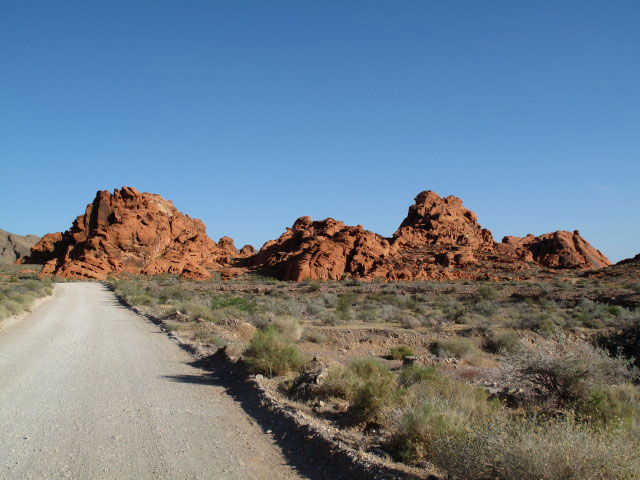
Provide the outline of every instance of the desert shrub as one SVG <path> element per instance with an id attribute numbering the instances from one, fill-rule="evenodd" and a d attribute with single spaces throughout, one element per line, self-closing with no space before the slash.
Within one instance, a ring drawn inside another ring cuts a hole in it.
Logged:
<path id="1" fill-rule="evenodd" d="M 189 291 L 185 288 L 179 285 L 172 285 L 161 288 L 158 293 L 160 303 L 165 303 L 171 300 L 179 300 L 177 301 L 185 300 L 190 296 Z"/>
<path id="2" fill-rule="evenodd" d="M 323 332 L 316 330 L 311 331 L 306 331 L 304 334 L 304 340 L 313 343 L 322 344 L 328 342 L 328 338 Z"/>
<path id="3" fill-rule="evenodd" d="M 497 313 L 499 309 L 499 305 L 497 303 L 490 300 L 482 300 L 473 304 L 473 311 L 480 315 L 487 316 L 491 316 Z"/>
<path id="4" fill-rule="evenodd" d="M 134 294 L 126 298 L 131 304 L 141 306 L 139 305 L 146 306 L 153 306 L 156 304 L 156 300 L 148 294 L 144 293 L 140 293 L 138 294 Z"/>
<path id="5" fill-rule="evenodd" d="M 576 282 L 576 286 L 579 288 L 586 288 L 590 286 L 590 284 L 588 280 L 584 279 L 581 279 Z"/>
<path id="6" fill-rule="evenodd" d="M 290 340 L 296 342 L 301 338 L 303 331 L 303 327 L 297 319 L 291 316 L 285 315 L 281 315 L 283 316 L 278 316 L 273 320 L 272 324 L 278 331 L 281 335 Z"/>
<path id="7" fill-rule="evenodd" d="M 351 319 L 351 315 L 352 307 L 355 302 L 356 296 L 352 293 L 346 293 L 338 296 L 337 299 L 335 309 L 337 317 L 344 321 Z"/>
<path id="8" fill-rule="evenodd" d="M 338 312 L 329 310 L 329 311 L 324 312 L 318 317 L 323 325 L 329 325 L 334 326 L 343 324 L 351 318 L 350 315 L 346 317 Z"/>
<path id="9" fill-rule="evenodd" d="M 163 323 L 163 327 L 164 327 L 166 331 L 171 332 L 178 331 L 187 327 L 186 326 L 183 322 L 178 322 L 169 320 L 165 320 Z"/>
<path id="10" fill-rule="evenodd" d="M 292 299 L 288 299 L 284 302 L 282 310 L 286 314 L 297 318 L 301 318 L 305 313 L 307 309 L 307 304 L 294 298 Z"/>
<path id="11" fill-rule="evenodd" d="M 4 301 L 4 305 L 7 310 L 9 311 L 10 315 L 17 315 L 23 311 L 24 311 L 24 307 L 20 302 L 16 301 L 15 297 Z"/>
<path id="12" fill-rule="evenodd" d="M 357 319 L 362 321 L 369 322 L 376 322 L 381 320 L 382 316 L 382 310 L 378 305 L 374 304 L 364 304 L 357 310 Z"/>
<path id="13" fill-rule="evenodd" d="M 579 321 L 585 326 L 589 328 L 595 328 L 600 329 L 610 324 L 623 314 L 623 310 L 621 307 L 613 306 L 597 303 L 583 297 L 576 305 L 573 310 L 573 317 Z"/>
<path id="14" fill-rule="evenodd" d="M 200 303 L 192 302 L 182 302 L 176 307 L 179 311 L 188 315 L 194 318 L 199 318 L 210 321 L 214 318 L 211 310 L 204 305 Z"/>
<path id="15" fill-rule="evenodd" d="M 604 389 L 610 386 L 630 383 L 638 379 L 638 372 L 627 359 L 620 357 L 611 357 L 606 351 L 599 348 L 593 348 L 586 344 L 577 344 L 570 351 L 557 355 L 534 353 L 527 357 L 521 367 L 521 374 L 563 405 L 571 406 L 577 403 L 588 401 L 594 392 Z"/>
<path id="16" fill-rule="evenodd" d="M 489 401 L 486 391 L 446 377 L 434 369 L 422 370 L 424 379 L 414 385 L 408 405 L 397 412 L 390 442 L 390 447 L 396 457 L 403 461 L 408 462 L 420 460 L 429 453 L 434 443 L 443 437 L 463 432 L 492 418 L 501 411 L 501 405 L 496 401 Z"/>
<path id="17" fill-rule="evenodd" d="M 390 357 L 396 360 L 401 360 L 408 356 L 413 356 L 414 352 L 412 348 L 406 345 L 399 345 L 401 346 L 392 347 L 389 352 Z"/>
<path id="18" fill-rule="evenodd" d="M 534 314 L 527 312 L 525 312 L 520 319 L 518 326 L 524 328 L 534 331 L 544 337 L 548 337 L 557 331 L 558 326 L 554 320 L 553 316 L 547 313 L 541 312 Z"/>
<path id="19" fill-rule="evenodd" d="M 0 320 L 8 317 L 12 315 L 17 315 L 29 309 L 33 302 L 38 298 L 49 295 L 53 292 L 53 285 L 50 279 L 46 278 L 43 279 L 30 277 L 30 274 L 18 273 L 12 274 L 7 278 L 0 278 Z"/>
<path id="20" fill-rule="evenodd" d="M 353 361 L 347 368 L 340 367 L 331 369 L 320 387 L 320 393 L 329 396 L 341 397 L 349 400 L 351 412 L 360 420 L 367 421 L 379 419 L 385 408 L 395 404 L 399 399 L 400 392 L 394 375 L 390 370 L 377 360 L 373 359 L 361 359 Z"/>
<path id="21" fill-rule="evenodd" d="M 553 285 L 557 288 L 562 289 L 566 289 L 570 287 L 571 285 L 570 283 L 560 278 L 557 277 L 553 279 Z"/>
<path id="22" fill-rule="evenodd" d="M 210 309 L 215 310 L 230 307 L 250 314 L 255 313 L 257 306 L 255 299 L 248 296 L 238 297 L 234 297 L 212 296 L 210 304 Z"/>
<path id="23" fill-rule="evenodd" d="M 403 368 L 398 375 L 398 382 L 401 386 L 406 387 L 422 382 L 437 375 L 437 370 L 433 367 L 424 366 L 415 364 L 413 364 Z"/>
<path id="24" fill-rule="evenodd" d="M 394 374 L 376 360 L 362 360 L 353 362 L 350 367 L 357 379 L 359 380 L 353 389 L 350 408 L 355 415 L 362 420 L 368 421 L 378 419 L 382 413 L 384 408 L 394 403 L 398 400 L 398 391 Z"/>
<path id="25" fill-rule="evenodd" d="M 441 339 L 435 342 L 432 348 L 434 353 L 440 357 L 454 357 L 462 359 L 466 358 L 478 353 L 478 350 L 473 341 L 467 338 L 459 337 L 453 337 L 455 338 Z"/>
<path id="26" fill-rule="evenodd" d="M 250 372 L 263 374 L 271 377 L 285 374 L 291 371 L 296 371 L 309 361 L 297 348 L 292 342 L 280 334 L 279 330 L 274 326 L 270 326 L 264 329 L 258 329 L 248 347 L 243 354 L 243 360 L 245 364 Z"/>
<path id="27" fill-rule="evenodd" d="M 442 312 L 445 319 L 451 322 L 460 323 L 467 312 L 467 307 L 460 301 L 453 297 L 448 295 L 440 295 L 436 301 L 436 305 Z"/>
<path id="28" fill-rule="evenodd" d="M 327 374 L 318 390 L 319 397 L 334 397 L 338 398 L 349 399 L 358 380 L 354 375 L 353 371 L 341 366 L 336 366 L 329 368 Z"/>
<path id="29" fill-rule="evenodd" d="M 600 337 L 597 341 L 598 345 L 606 349 L 612 354 L 619 354 L 624 355 L 631 360 L 634 361 L 636 366 L 640 368 L 640 316 L 629 320 L 628 324 L 620 331 L 610 335 Z"/>
<path id="30" fill-rule="evenodd" d="M 406 315 L 401 315 L 399 322 L 402 327 L 406 329 L 410 329 L 415 328 L 420 326 L 421 324 L 420 320 L 419 320 L 412 315 L 410 315 L 404 314 Z"/>
<path id="31" fill-rule="evenodd" d="M 193 329 L 186 332 L 193 339 L 204 343 L 217 348 L 222 348 L 227 344 L 224 340 L 211 332 L 207 329 L 205 325 L 200 324 L 195 326 Z"/>
<path id="32" fill-rule="evenodd" d="M 494 422 L 441 436 L 431 445 L 427 459 L 446 471 L 455 478 L 474 480 L 630 480 L 640 478 L 640 458 L 637 454 L 640 444 L 637 436 L 609 430 L 595 430 L 569 420 L 556 420 L 538 424 L 534 420 L 514 419 L 510 421 Z"/>
<path id="33" fill-rule="evenodd" d="M 490 336 L 486 337 L 484 342 L 484 346 L 489 352 L 496 353 L 504 353 L 513 354 L 518 352 L 521 350 L 522 346 L 520 339 L 515 332 L 503 332 L 499 333 L 493 332 Z"/>
<path id="34" fill-rule="evenodd" d="M 580 420 L 596 425 L 605 426 L 622 426 L 629 429 L 636 429 L 640 424 L 640 391 L 636 386 L 629 384 L 623 384 L 596 388 L 592 390 L 588 393 L 587 397 L 578 401 L 576 407 L 576 412 Z"/>
<path id="35" fill-rule="evenodd" d="M 309 302 L 306 306 L 305 314 L 313 317 L 317 315 L 324 310 L 325 307 L 313 302 Z"/>
<path id="36" fill-rule="evenodd" d="M 478 288 L 476 297 L 480 300 L 488 301 L 495 300 L 498 296 L 498 292 L 494 285 L 483 285 Z"/>

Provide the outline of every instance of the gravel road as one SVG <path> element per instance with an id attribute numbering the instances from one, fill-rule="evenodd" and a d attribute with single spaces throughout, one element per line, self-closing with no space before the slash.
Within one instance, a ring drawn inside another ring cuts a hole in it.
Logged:
<path id="1" fill-rule="evenodd" d="M 41 479 L 63 478 L 86 479 L 273 479 L 301 478 L 270 435 L 257 425 L 223 387 L 197 380 L 204 372 L 188 364 L 194 360 L 154 325 L 121 306 L 110 291 L 99 283 L 58 283 L 53 297 L 20 322 L 0 331 L 0 479 Z"/>

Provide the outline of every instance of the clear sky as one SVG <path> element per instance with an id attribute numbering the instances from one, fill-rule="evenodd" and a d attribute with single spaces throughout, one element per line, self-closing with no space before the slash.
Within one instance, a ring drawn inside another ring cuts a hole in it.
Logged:
<path id="1" fill-rule="evenodd" d="M 99 190 L 129 185 L 170 198 L 179 209 L 206 222 L 210 237 L 232 236 L 239 247 L 248 242 L 256 246 L 279 235 L 299 216 L 332 217 L 391 236 L 418 192 L 428 189 L 459 196 L 499 241 L 503 236 L 576 229 L 614 261 L 640 253 L 640 1 L 626 1 L 314 1 L 59 1 L 1 0 L 0 9 L 0 228 L 20 234 L 66 230 Z"/>

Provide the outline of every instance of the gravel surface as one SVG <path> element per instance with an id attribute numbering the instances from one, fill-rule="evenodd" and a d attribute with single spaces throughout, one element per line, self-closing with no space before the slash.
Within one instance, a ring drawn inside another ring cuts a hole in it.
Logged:
<path id="1" fill-rule="evenodd" d="M 190 365 L 194 359 L 174 343 L 154 325 L 121 306 L 110 291 L 99 283 L 58 283 L 53 298 L 20 322 L 0 331 L 0 479 L 78 478 L 161 479 L 276 479 L 303 478 L 287 460 L 269 432 L 265 432 L 221 386 L 203 380 L 205 372 Z"/>

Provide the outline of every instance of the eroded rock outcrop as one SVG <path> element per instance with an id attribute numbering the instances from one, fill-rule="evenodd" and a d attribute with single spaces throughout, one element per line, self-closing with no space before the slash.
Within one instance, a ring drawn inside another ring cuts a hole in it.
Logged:
<path id="1" fill-rule="evenodd" d="M 409 213 L 393 236 L 394 244 L 401 248 L 411 248 L 429 246 L 448 248 L 453 247 L 468 248 L 474 250 L 489 250 L 493 248 L 495 243 L 490 231 L 481 227 L 477 220 L 476 214 L 463 206 L 462 200 L 454 196 L 442 198 L 432 191 L 423 191 L 415 199 L 415 203 L 409 207 Z"/>
<path id="2" fill-rule="evenodd" d="M 237 251 L 231 238 L 223 237 L 216 243 L 208 237 L 203 223 L 179 212 L 170 202 L 157 195 L 139 192 L 129 186 L 113 192 L 101 191 L 68 231 L 46 235 L 34 246 L 25 262 L 44 264 L 42 273 L 103 279 L 110 273 L 124 272 L 148 275 L 171 273 L 197 279 L 207 279 L 213 270 L 226 278 L 254 270 L 285 280 L 338 280 L 346 276 L 363 279 L 406 280 L 484 279 L 531 278 L 538 272 L 560 269 L 597 269 L 609 265 L 609 261 L 576 232 L 560 231 L 539 236 L 505 237 L 501 243 L 496 243 L 490 231 L 479 224 L 476 216 L 455 196 L 442 197 L 431 191 L 420 192 L 409 209 L 408 214 L 392 237 L 385 238 L 360 226 L 349 226 L 332 218 L 315 222 L 309 217 L 301 217 L 277 239 L 267 242 L 256 254 L 250 244 Z"/>
<path id="3" fill-rule="evenodd" d="M 207 236 L 205 226 L 202 222 L 178 211 L 172 203 L 155 194 L 141 193 L 129 186 L 119 190 L 98 192 L 94 201 L 87 206 L 85 213 L 77 218 L 70 229 L 63 233 L 48 234 L 34 246 L 29 257 L 23 259 L 23 263 L 44 263 L 42 273 L 70 277 L 80 277 L 104 279 L 111 273 L 126 272 L 134 274 L 152 275 L 164 273 L 178 274 L 190 278 L 205 279 L 210 277 L 209 269 L 215 270 L 228 263 L 238 254 L 231 238 L 223 237 L 217 244 Z"/>
<path id="4" fill-rule="evenodd" d="M 593 269 L 598 269 L 610 266 L 610 262 L 601 252 L 590 245 L 585 239 L 581 237 L 578 231 L 571 232 L 565 231 L 558 231 L 537 236 L 530 234 L 525 237 L 518 237 L 508 236 L 503 239 L 503 243 L 513 248 L 517 256 L 525 260 L 531 260 L 542 266 L 555 269 L 562 268 Z"/>
<path id="5" fill-rule="evenodd" d="M 391 238 L 385 238 L 359 226 L 353 227 L 332 219 L 312 221 L 310 217 L 301 217 L 279 239 L 267 242 L 251 261 L 253 267 L 285 280 L 299 280 L 308 279 L 335 280 L 347 276 L 364 279 L 407 280 L 484 279 L 520 278 L 520 272 L 537 270 L 566 268 L 583 269 L 601 268 L 609 264 L 608 260 L 577 233 L 556 232 L 535 237 L 506 237 L 502 243 L 495 242 L 490 231 L 479 224 L 475 213 L 465 207 L 459 198 L 452 196 L 443 198 L 432 191 L 425 191 L 418 194 L 405 219 Z"/>
<path id="6" fill-rule="evenodd" d="M 360 278 L 370 276 L 384 260 L 390 249 L 388 240 L 359 226 L 347 226 L 342 222 L 331 219 L 313 222 L 309 216 L 299 218 L 279 239 L 266 243 L 252 260 L 253 265 L 284 280 L 338 280 L 347 275 Z"/>

